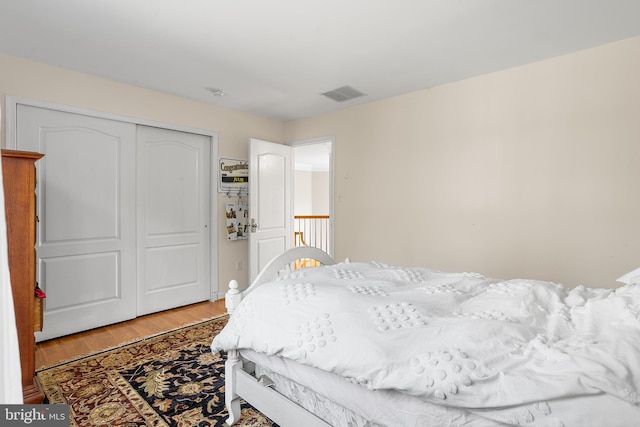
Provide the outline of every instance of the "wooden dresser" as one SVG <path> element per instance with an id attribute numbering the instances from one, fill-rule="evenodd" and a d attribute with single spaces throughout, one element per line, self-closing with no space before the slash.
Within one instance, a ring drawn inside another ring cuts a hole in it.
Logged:
<path id="1" fill-rule="evenodd" d="M 36 257 L 35 248 L 36 226 L 36 208 L 35 187 L 36 183 L 35 162 L 44 155 L 37 153 L 2 149 L 2 171 L 4 187 L 8 248 L 8 257 L 14 304 L 22 370 L 22 382 L 24 403 L 34 404 L 42 403 L 44 396 L 38 387 L 34 377 L 35 365 L 35 342 L 34 331 L 36 327 L 36 316 L 42 316 L 36 310 L 34 294 L 36 283 Z"/>

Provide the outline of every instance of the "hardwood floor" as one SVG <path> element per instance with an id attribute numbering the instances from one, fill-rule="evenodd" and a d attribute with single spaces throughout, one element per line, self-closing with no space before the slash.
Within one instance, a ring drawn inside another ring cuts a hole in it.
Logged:
<path id="1" fill-rule="evenodd" d="M 203 302 L 162 312 L 142 316 L 132 320 L 42 342 L 36 343 L 36 370 L 47 366 L 51 366 L 66 360 L 120 345 L 137 339 L 171 330 L 189 324 L 226 313 L 223 299 L 213 302 Z"/>

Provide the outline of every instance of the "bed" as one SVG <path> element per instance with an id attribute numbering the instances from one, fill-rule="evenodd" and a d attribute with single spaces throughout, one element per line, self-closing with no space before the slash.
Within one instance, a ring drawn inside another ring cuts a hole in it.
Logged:
<path id="1" fill-rule="evenodd" d="M 239 420 L 241 397 L 281 426 L 484 426 L 507 425 L 534 426 L 636 426 L 640 421 L 640 284 L 640 273 L 623 277 L 625 284 L 616 289 L 568 288 L 554 283 L 531 280 L 496 280 L 474 273 L 449 273 L 423 268 L 396 267 L 377 262 L 336 262 L 325 253 L 314 248 L 305 247 L 289 250 L 269 263 L 247 290 L 241 293 L 233 280 L 225 302 L 231 315 L 227 325 L 211 344 L 212 352 L 226 351 L 225 386 L 230 426 Z M 317 260 L 321 266 L 295 270 L 286 268 L 299 259 Z"/>

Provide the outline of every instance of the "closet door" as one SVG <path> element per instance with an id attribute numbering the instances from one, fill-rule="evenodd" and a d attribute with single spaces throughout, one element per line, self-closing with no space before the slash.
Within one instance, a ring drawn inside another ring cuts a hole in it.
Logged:
<path id="1" fill-rule="evenodd" d="M 138 286 L 137 313 L 141 315 L 206 300 L 210 297 L 210 191 L 211 137 L 138 125 L 137 160 L 138 178 L 137 182 Z"/>
<path id="2" fill-rule="evenodd" d="M 18 105 L 16 115 L 17 149 L 44 153 L 45 157 L 38 163 L 37 194 L 39 201 L 36 250 L 38 255 L 38 281 L 46 293 L 43 332 L 36 335 L 38 340 L 48 339 L 129 319 L 136 317 L 135 212 L 135 149 L 136 128 L 134 124 L 22 105 Z"/>

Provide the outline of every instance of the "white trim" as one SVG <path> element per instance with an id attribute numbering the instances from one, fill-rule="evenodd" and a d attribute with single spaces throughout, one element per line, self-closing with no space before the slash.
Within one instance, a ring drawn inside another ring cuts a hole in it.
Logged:
<path id="1" fill-rule="evenodd" d="M 20 97 L 7 95 L 5 101 L 5 139 L 6 149 L 17 149 L 17 105 L 23 105 L 88 116 L 128 123 L 203 135 L 211 138 L 211 188 L 217 188 L 218 148 L 218 133 L 214 131 L 186 126 L 104 112 L 83 108 Z M 218 198 L 216 193 L 212 191 L 210 199 L 210 258 L 211 262 L 210 275 L 210 300 L 215 301 L 225 294 L 219 291 L 220 287 L 218 281 L 219 268 L 218 249 L 218 225 L 217 218 Z"/>

